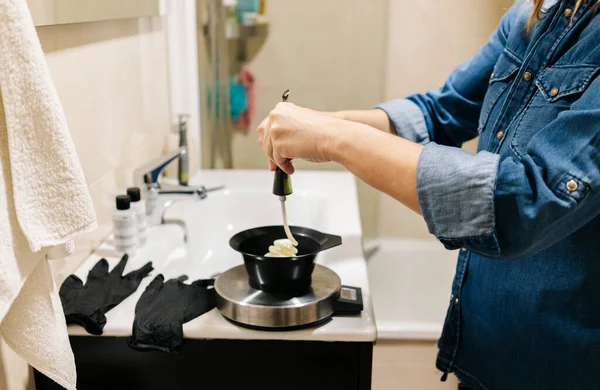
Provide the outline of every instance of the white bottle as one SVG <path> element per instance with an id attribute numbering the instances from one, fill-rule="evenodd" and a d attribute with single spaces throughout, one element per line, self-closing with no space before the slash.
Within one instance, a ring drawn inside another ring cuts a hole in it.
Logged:
<path id="1" fill-rule="evenodd" d="M 116 210 L 113 219 L 113 231 L 115 247 L 116 251 L 131 256 L 135 255 L 137 240 L 137 228 L 136 217 L 130 206 L 130 199 L 128 195 L 121 195 L 116 197 Z"/>
<path id="2" fill-rule="evenodd" d="M 146 199 L 146 213 L 147 217 L 151 217 L 154 213 L 157 207 L 158 203 L 159 191 L 157 183 L 150 183 L 148 178 L 145 176 L 144 180 L 147 186 Z"/>
<path id="3" fill-rule="evenodd" d="M 147 241 L 147 226 L 146 209 L 146 205 L 145 201 L 141 199 L 141 190 L 137 187 L 127 188 L 127 193 L 130 198 L 131 204 L 131 208 L 136 216 L 137 230 L 137 244 L 139 248 L 145 245 Z"/>

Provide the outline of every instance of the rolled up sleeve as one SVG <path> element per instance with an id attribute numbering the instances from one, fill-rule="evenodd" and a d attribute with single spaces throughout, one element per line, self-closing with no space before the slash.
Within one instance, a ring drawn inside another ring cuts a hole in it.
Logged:
<path id="1" fill-rule="evenodd" d="M 597 98 L 600 94 L 600 78 L 596 78 L 581 97 L 567 110 L 539 130 L 522 150 L 522 156 L 507 156 L 501 159 L 498 155 L 483 151 L 473 155 L 456 148 L 430 143 L 424 147 L 417 168 L 417 192 L 419 204 L 430 231 L 449 249 L 464 247 L 489 257 L 518 260 L 534 254 L 555 244 L 584 226 L 600 214 L 600 166 L 599 162 L 600 138 L 600 109 L 597 104 Z"/>
<path id="2" fill-rule="evenodd" d="M 394 127 L 397 134 L 403 138 L 421 144 L 426 144 L 430 142 L 429 134 L 424 115 L 418 105 L 407 99 L 396 99 L 376 105 L 375 107 L 385 111 Z"/>
<path id="3" fill-rule="evenodd" d="M 418 162 L 417 175 L 417 194 L 422 213 L 430 232 L 434 235 L 450 250 L 465 246 L 491 255 L 498 254 L 498 245 L 495 234 L 494 194 L 500 156 L 485 151 L 473 155 L 459 148 L 442 146 L 435 143 L 430 143 L 424 147 Z"/>
<path id="4" fill-rule="evenodd" d="M 404 99 L 396 99 L 375 106 L 386 112 L 398 135 L 406 139 L 422 144 L 433 142 L 443 145 L 460 147 L 463 143 L 474 138 L 478 135 L 478 123 L 482 105 L 487 89 L 490 76 L 496 63 L 506 44 L 512 22 L 515 18 L 515 13 L 521 1 L 516 0 L 515 5 L 505 14 L 499 26 L 486 43 L 474 57 L 460 65 L 451 73 L 442 87 L 423 93 L 411 95 Z"/>

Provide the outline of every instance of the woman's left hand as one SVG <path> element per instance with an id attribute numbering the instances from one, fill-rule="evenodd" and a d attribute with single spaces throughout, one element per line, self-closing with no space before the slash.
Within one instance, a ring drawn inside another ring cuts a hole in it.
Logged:
<path id="1" fill-rule="evenodd" d="M 339 125 L 343 120 L 327 114 L 294 105 L 286 102 L 278 104 L 258 127 L 258 143 L 268 156 L 270 160 L 270 169 L 274 171 L 278 165 L 286 173 L 291 174 L 295 171 L 291 159 L 300 158 L 313 162 L 326 162 L 331 161 L 331 155 L 332 145 L 335 140 Z"/>

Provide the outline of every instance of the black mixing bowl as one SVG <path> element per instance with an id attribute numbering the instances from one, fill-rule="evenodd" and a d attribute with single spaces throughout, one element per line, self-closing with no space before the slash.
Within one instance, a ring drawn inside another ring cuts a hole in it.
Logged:
<path id="1" fill-rule="evenodd" d="M 243 255 L 245 267 L 249 277 L 249 283 L 252 287 L 269 293 L 296 296 L 304 294 L 309 290 L 311 283 L 311 276 L 314 269 L 314 263 L 317 253 L 342 244 L 341 236 L 326 234 L 309 228 L 289 226 L 294 237 L 298 242 L 298 255 L 291 257 L 265 257 L 269 247 L 277 239 L 286 238 L 283 226 L 267 226 L 246 230 L 236 234 L 230 240 L 230 246 Z"/>

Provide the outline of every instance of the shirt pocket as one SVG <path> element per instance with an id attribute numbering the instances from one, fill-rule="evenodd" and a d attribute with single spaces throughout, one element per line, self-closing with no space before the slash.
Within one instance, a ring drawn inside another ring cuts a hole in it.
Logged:
<path id="1" fill-rule="evenodd" d="M 484 129 L 489 119 L 490 114 L 495 105 L 498 103 L 499 99 L 511 84 L 522 63 L 515 56 L 510 54 L 506 51 L 504 51 L 499 58 L 490 77 L 488 88 L 482 105 L 478 129 L 479 133 Z"/>
<path id="2" fill-rule="evenodd" d="M 580 65 L 557 65 L 547 68 L 540 73 L 535 82 L 536 88 L 535 94 L 518 119 L 511 143 L 511 148 L 520 157 L 524 154 L 531 139 L 544 127 L 557 118 L 560 113 L 569 109 L 572 104 L 583 94 L 600 68 L 598 65 L 578 64 Z"/>

